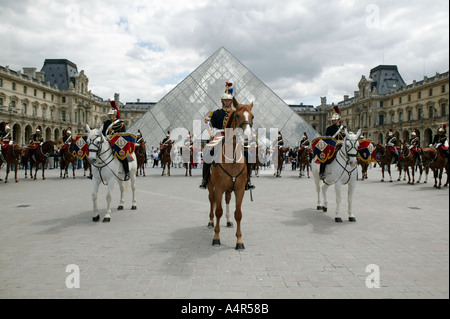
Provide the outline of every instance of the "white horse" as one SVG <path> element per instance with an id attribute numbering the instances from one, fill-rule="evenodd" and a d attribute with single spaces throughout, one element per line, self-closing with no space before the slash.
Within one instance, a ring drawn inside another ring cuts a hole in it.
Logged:
<path id="1" fill-rule="evenodd" d="M 341 148 L 333 161 L 326 166 L 325 177 L 322 188 L 320 186 L 320 178 L 319 176 L 320 164 L 315 163 L 315 161 L 312 162 L 312 171 L 316 187 L 317 195 L 317 210 L 327 211 L 327 200 L 326 193 L 329 186 L 334 185 L 336 194 L 336 209 L 335 222 L 343 222 L 340 216 L 341 194 L 342 185 L 348 185 L 348 214 L 350 222 L 356 222 L 356 218 L 353 216 L 352 207 L 352 200 L 357 178 L 357 153 L 359 144 L 358 141 L 361 131 L 360 129 L 356 135 L 353 133 L 349 133 L 345 129 L 345 137 Z M 323 201 L 322 205 L 320 201 L 320 190 L 322 189 Z"/>
<path id="2" fill-rule="evenodd" d="M 135 155 L 133 152 L 131 156 L 134 160 L 129 162 L 130 176 L 130 181 L 124 181 L 124 175 L 122 164 L 118 159 L 113 156 L 112 150 L 110 144 L 100 130 L 96 129 L 90 129 L 89 125 L 86 125 L 88 136 L 89 151 L 88 162 L 91 164 L 93 173 L 93 190 L 92 194 L 93 206 L 93 221 L 97 222 L 100 218 L 97 205 L 97 196 L 100 183 L 108 186 L 108 190 L 106 198 L 107 204 L 107 210 L 103 222 L 110 222 L 110 217 L 111 211 L 110 204 L 115 180 L 117 180 L 119 184 L 121 195 L 118 210 L 123 210 L 124 198 L 125 189 L 128 187 L 131 180 L 132 198 L 132 210 L 136 210 L 135 187 L 137 164 Z"/>

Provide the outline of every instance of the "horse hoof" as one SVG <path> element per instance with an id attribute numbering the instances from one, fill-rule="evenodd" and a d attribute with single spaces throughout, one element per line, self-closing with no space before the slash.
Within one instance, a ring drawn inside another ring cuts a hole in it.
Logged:
<path id="1" fill-rule="evenodd" d="M 245 249 L 244 245 L 243 243 L 240 243 L 236 244 L 235 250 L 236 250 L 240 251 Z"/>
<path id="2" fill-rule="evenodd" d="M 98 214 L 95 218 L 94 216 L 92 220 L 95 222 L 98 222 L 100 218 L 100 217 Z"/>
<path id="3" fill-rule="evenodd" d="M 336 217 L 335 220 L 335 222 L 340 223 L 342 223 L 343 222 L 341 218 L 340 217 Z"/>
<path id="4" fill-rule="evenodd" d="M 384 182 L 383 178 L 381 181 L 382 182 Z"/>
<path id="5" fill-rule="evenodd" d="M 110 218 L 105 217 L 103 220 L 103 223 L 110 222 Z"/>
<path id="6" fill-rule="evenodd" d="M 234 226 L 232 222 L 227 222 L 227 227 L 229 228 L 233 228 Z"/>
<path id="7" fill-rule="evenodd" d="M 131 207 L 131 210 L 137 210 L 137 205 L 136 207 L 135 205 Z"/>
<path id="8" fill-rule="evenodd" d="M 322 207 L 323 212 L 327 212 L 327 207 Z"/>
<path id="9" fill-rule="evenodd" d="M 322 206 L 317 206 L 317 210 L 322 210 Z"/>
<path id="10" fill-rule="evenodd" d="M 217 247 L 221 245 L 220 240 L 221 239 L 213 239 L 212 244 L 214 247 Z"/>
<path id="11" fill-rule="evenodd" d="M 117 209 L 119 210 L 123 210 L 123 206 L 121 205 L 119 205 Z"/>
<path id="12" fill-rule="evenodd" d="M 214 223 L 213 222 L 209 222 L 207 227 L 209 228 L 213 228 L 214 227 Z"/>
<path id="13" fill-rule="evenodd" d="M 356 222 L 356 218 L 354 217 L 349 217 L 349 222 Z"/>
<path id="14" fill-rule="evenodd" d="M 388 182 L 392 183 L 394 181 L 391 180 Z"/>

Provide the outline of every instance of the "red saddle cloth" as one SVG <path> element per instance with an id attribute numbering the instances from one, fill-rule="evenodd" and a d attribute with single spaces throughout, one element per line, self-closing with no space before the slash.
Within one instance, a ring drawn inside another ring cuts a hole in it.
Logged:
<path id="1" fill-rule="evenodd" d="M 112 149 L 113 155 L 119 159 L 119 160 L 123 160 L 128 156 L 126 155 L 130 155 L 135 152 L 135 148 L 136 136 L 132 134 L 128 133 L 118 133 L 114 135 L 113 135 L 110 141 L 110 144 Z"/>

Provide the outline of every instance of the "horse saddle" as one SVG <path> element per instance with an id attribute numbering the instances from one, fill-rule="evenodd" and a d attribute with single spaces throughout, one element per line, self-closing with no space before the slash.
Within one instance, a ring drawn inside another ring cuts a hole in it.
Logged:
<path id="1" fill-rule="evenodd" d="M 110 138 L 110 143 L 114 157 L 118 158 L 119 160 L 123 160 L 129 156 L 128 158 L 132 158 L 130 154 L 134 153 L 135 149 L 136 136 L 130 133 L 117 133 Z"/>
<path id="2" fill-rule="evenodd" d="M 78 134 L 75 139 L 73 149 L 73 155 L 77 157 L 81 160 L 85 157 L 89 155 L 87 139 L 88 139 L 88 135 L 87 133 L 85 134 Z"/>
<path id="3" fill-rule="evenodd" d="M 376 161 L 376 151 L 375 144 L 373 141 L 369 140 L 360 140 L 362 141 L 358 141 L 359 145 L 357 153 L 359 159 L 364 162 Z"/>
<path id="4" fill-rule="evenodd" d="M 337 140 L 332 137 L 327 136 L 325 137 L 319 137 L 313 140 L 311 145 L 313 154 L 313 158 L 316 163 L 328 163 L 332 161 L 335 157 L 337 152 L 336 153 L 337 147 Z"/>

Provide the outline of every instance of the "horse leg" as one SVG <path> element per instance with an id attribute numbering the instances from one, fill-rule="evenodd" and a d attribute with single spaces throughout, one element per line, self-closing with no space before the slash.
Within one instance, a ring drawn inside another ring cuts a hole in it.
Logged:
<path id="1" fill-rule="evenodd" d="M 162 175 L 160 176 L 164 176 L 165 174 L 165 169 L 166 163 L 164 162 L 162 162 L 163 170 L 162 171 Z"/>
<path id="2" fill-rule="evenodd" d="M 119 210 L 123 210 L 124 206 L 124 200 L 125 186 L 125 182 L 121 181 L 119 181 L 120 195 L 120 200 L 119 205 L 117 209 Z M 131 179 L 131 176 L 130 177 Z"/>
<path id="3" fill-rule="evenodd" d="M 168 166 L 168 176 L 170 176 L 170 167 L 172 166 L 173 162 L 169 161 Z"/>
<path id="4" fill-rule="evenodd" d="M 321 192 L 320 185 L 320 181 L 319 177 L 318 172 L 315 172 L 313 175 L 314 180 L 317 194 L 317 210 L 322 210 L 321 202 L 320 197 L 320 190 Z"/>
<path id="5" fill-rule="evenodd" d="M 94 179 L 93 189 L 92 193 L 93 209 L 93 220 L 94 222 L 98 222 L 100 217 L 98 211 L 98 207 L 97 203 L 99 184 L 100 186 L 100 180 L 98 179 Z"/>
<path id="6" fill-rule="evenodd" d="M 7 161 L 6 164 L 6 168 L 5 183 L 9 182 L 8 181 L 8 177 L 10 170 L 10 165 Z"/>
<path id="7" fill-rule="evenodd" d="M 382 177 L 381 182 L 384 182 L 384 175 L 385 169 L 385 165 L 380 165 L 382 169 Z"/>
<path id="8" fill-rule="evenodd" d="M 108 184 L 108 189 L 106 197 L 107 204 L 107 208 L 105 216 L 103 220 L 104 224 L 106 222 L 110 222 L 111 217 L 110 216 L 111 212 L 111 208 L 112 192 L 114 188 L 114 182 L 110 181 Z M 122 189 L 121 191 L 121 198 L 122 196 Z M 122 198 L 121 199 L 122 201 Z"/>
<path id="9" fill-rule="evenodd" d="M 230 218 L 230 209 L 229 209 L 231 197 L 231 192 L 227 192 L 225 193 L 226 211 L 227 227 L 233 227 L 233 224 Z"/>
<path id="10" fill-rule="evenodd" d="M 42 177 L 44 181 L 45 179 L 45 170 L 46 162 L 45 160 L 42 164 Z"/>
<path id="11" fill-rule="evenodd" d="M 350 222 L 356 222 L 356 219 L 353 214 L 353 204 L 352 206 L 353 195 L 355 187 L 355 183 L 351 182 L 349 183 L 348 184 L 348 196 L 347 201 L 348 199 L 348 218 Z"/>
<path id="12" fill-rule="evenodd" d="M 393 182 L 391 172 L 391 168 L 389 163 L 387 170 L 389 174 L 390 181 L 388 182 Z"/>
<path id="13" fill-rule="evenodd" d="M 15 181 L 17 184 L 18 180 L 18 169 L 19 163 L 18 160 L 15 164 Z"/>
<path id="14" fill-rule="evenodd" d="M 72 165 L 73 175 L 73 179 L 76 179 L 75 170 L 75 162 L 73 162 Z"/>
<path id="15" fill-rule="evenodd" d="M 136 188 L 136 176 L 135 178 L 134 174 L 129 174 L 133 176 L 131 177 L 130 178 L 131 187 L 132 193 L 132 205 L 131 209 L 134 210 L 136 210 L 137 209 L 136 202 L 135 192 Z"/>
<path id="16" fill-rule="evenodd" d="M 329 186 L 326 184 L 325 183 L 322 187 L 322 191 L 323 203 L 322 208 L 323 212 L 327 212 L 327 190 Z"/>
<path id="17" fill-rule="evenodd" d="M 242 202 L 244 195 L 245 190 L 243 190 L 236 193 L 235 191 L 236 203 L 235 218 L 237 226 L 236 235 L 237 240 L 235 249 L 238 250 L 243 250 L 245 249 L 244 244 L 242 240 L 242 234 L 240 224 L 241 226 L 242 213 L 241 208 Z"/>
<path id="18" fill-rule="evenodd" d="M 440 169 L 439 167 L 439 176 L 438 174 L 439 180 L 439 184 L 437 188 L 440 189 L 441 189 L 442 182 L 443 168 L 442 166 Z"/>
<path id="19" fill-rule="evenodd" d="M 210 228 L 214 227 L 214 212 L 215 204 L 214 193 L 211 187 L 208 184 L 208 189 L 209 193 L 208 197 L 210 204 L 210 212 L 209 217 L 210 219 L 208 224 L 208 228 Z"/>
<path id="20" fill-rule="evenodd" d="M 220 234 L 220 219 L 223 215 L 222 200 L 223 191 L 218 191 L 216 188 L 214 191 L 215 202 L 216 210 L 215 208 L 216 224 L 214 230 L 215 233 L 213 238 L 212 245 L 215 246 L 221 246 L 219 232 Z"/>

